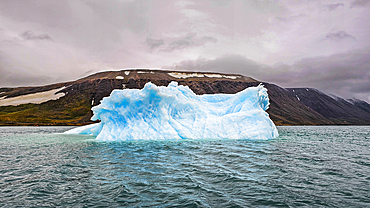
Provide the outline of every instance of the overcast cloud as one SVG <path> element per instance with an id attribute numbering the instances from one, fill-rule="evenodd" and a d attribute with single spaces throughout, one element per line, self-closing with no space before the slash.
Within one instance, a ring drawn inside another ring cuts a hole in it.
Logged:
<path id="1" fill-rule="evenodd" d="M 289 0 L 285 1 L 251 0 L 180 0 L 112 0 L 108 1 L 90 0 L 35 0 L 31 1 L 11 0 L 0 2 L 0 87 L 11 86 L 40 85 L 73 80 L 94 72 L 127 68 L 164 68 L 201 71 L 212 71 L 228 73 L 237 73 L 274 83 L 284 87 L 313 87 L 326 92 L 349 98 L 354 97 L 370 101 L 369 71 L 370 25 L 370 0 L 343 0 L 309 1 Z"/>

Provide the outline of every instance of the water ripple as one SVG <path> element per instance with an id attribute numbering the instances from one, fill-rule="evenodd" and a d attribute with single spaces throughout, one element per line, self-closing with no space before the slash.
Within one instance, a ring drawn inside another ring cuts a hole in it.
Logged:
<path id="1" fill-rule="evenodd" d="M 53 134 L 65 131 L 69 127 L 0 127 L 0 207 L 220 207 L 294 207 L 298 206 L 315 207 L 370 207 L 370 127 L 279 127 L 280 137 L 274 140 L 264 141 L 232 140 L 201 140 L 116 142 L 108 143 L 95 141 L 93 137 Z"/>

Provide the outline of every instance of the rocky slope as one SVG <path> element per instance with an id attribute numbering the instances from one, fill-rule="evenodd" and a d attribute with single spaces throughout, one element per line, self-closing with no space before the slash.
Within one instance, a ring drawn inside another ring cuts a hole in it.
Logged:
<path id="1" fill-rule="evenodd" d="M 370 111 L 369 104 L 364 101 L 357 100 L 352 102 L 339 97 L 327 95 L 315 89 L 309 88 L 288 88 L 287 90 L 291 92 L 298 99 L 303 103 L 315 111 L 334 122 L 336 124 L 354 124 L 361 125 L 365 124 L 370 125 Z"/>
<path id="2" fill-rule="evenodd" d="M 176 81 L 181 85 L 188 85 L 196 94 L 231 93 L 236 93 L 250 86 L 257 86 L 261 82 L 249 77 L 230 74 L 208 73 L 180 72 L 153 70 L 123 70 L 119 71 L 102 72 L 71 82 L 61 83 L 39 87 L 0 88 L 0 125 L 82 125 L 91 123 L 90 118 L 92 114 L 91 107 L 99 104 L 101 99 L 109 95 L 113 89 L 140 89 L 149 81 L 157 85 L 166 86 L 172 81 Z M 276 85 L 262 82 L 267 89 L 270 99 L 270 108 L 268 111 L 272 120 L 278 125 L 322 125 L 345 124 L 370 124 L 370 117 L 365 118 L 370 105 L 363 101 L 347 102 L 349 105 L 341 103 L 341 101 L 325 97 L 325 99 L 318 96 L 308 96 L 307 98 L 302 94 L 296 94 L 304 90 L 292 89 L 285 89 Z M 58 98 L 50 98 L 48 102 L 36 103 L 37 95 L 41 96 L 48 92 L 56 89 L 61 89 L 55 93 Z M 8 105 L 11 99 L 17 99 L 17 102 L 27 99 L 25 98 L 34 100 L 15 106 Z M 345 114 L 339 114 L 343 109 L 347 111 L 354 111 L 353 113 Z M 339 105 L 343 106 L 342 108 L 324 107 Z M 317 108 L 317 103 L 326 103 L 321 105 Z M 361 111 L 365 113 L 364 116 L 360 116 Z"/>

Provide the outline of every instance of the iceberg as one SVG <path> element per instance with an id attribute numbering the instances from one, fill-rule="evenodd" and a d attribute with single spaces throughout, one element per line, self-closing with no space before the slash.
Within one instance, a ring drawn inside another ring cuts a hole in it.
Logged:
<path id="1" fill-rule="evenodd" d="M 167 86 L 157 86 L 150 82 L 145 85 L 143 89 L 133 89 L 113 90 L 109 97 L 104 97 L 100 104 L 92 108 L 93 114 L 91 120 L 95 121 L 100 119 L 100 123 L 88 125 L 69 130 L 64 134 L 83 134 L 96 136 L 96 140 L 105 141 L 148 140 L 204 139 L 271 139 L 278 136 L 278 132 L 274 124 L 266 111 L 269 105 L 269 100 L 266 88 L 262 85 L 255 87 L 249 87 L 242 91 L 235 94 L 211 94 L 197 95 L 187 86 L 178 85 L 178 82 L 172 82 Z"/>

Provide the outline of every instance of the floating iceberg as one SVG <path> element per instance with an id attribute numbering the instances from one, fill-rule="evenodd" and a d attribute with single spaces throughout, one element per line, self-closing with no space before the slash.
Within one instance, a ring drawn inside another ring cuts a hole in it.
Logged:
<path id="1" fill-rule="evenodd" d="M 101 104 L 92 108 L 94 114 L 91 120 L 100 120 L 100 123 L 93 124 L 76 128 L 65 132 L 67 134 L 84 134 L 97 136 L 96 140 L 107 141 L 138 140 L 160 140 L 183 139 L 270 139 L 278 136 L 277 129 L 265 111 L 268 109 L 269 101 L 267 89 L 260 85 L 256 87 L 250 87 L 236 94 L 214 94 L 196 95 L 189 87 L 180 85 L 176 82 L 172 82 L 166 87 L 148 83 L 141 90 L 135 89 L 113 90 L 110 96 L 103 98 Z"/>

